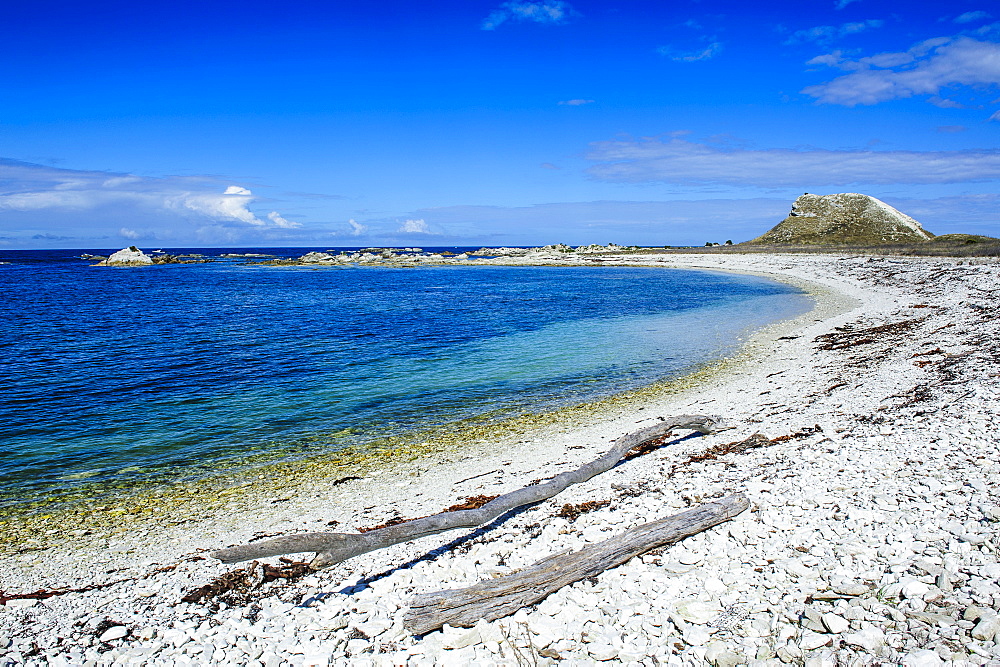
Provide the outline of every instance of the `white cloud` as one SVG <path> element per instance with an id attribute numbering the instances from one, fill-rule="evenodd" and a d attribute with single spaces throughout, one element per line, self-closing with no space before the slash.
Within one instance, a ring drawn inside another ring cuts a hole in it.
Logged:
<path id="1" fill-rule="evenodd" d="M 348 222 L 351 228 L 350 234 L 353 236 L 360 236 L 364 234 L 368 229 L 368 227 L 355 221 L 354 219 L 350 219 Z"/>
<path id="2" fill-rule="evenodd" d="M 228 186 L 222 195 L 206 193 L 202 194 L 184 193 L 165 198 L 165 202 L 169 206 L 182 207 L 213 218 L 224 220 L 236 221 L 259 227 L 267 226 L 266 222 L 262 220 L 249 210 L 249 205 L 254 201 L 251 191 L 238 186 Z"/>
<path id="3" fill-rule="evenodd" d="M 79 226 L 79 221 L 86 220 L 94 228 L 105 229 L 105 234 L 129 239 L 142 238 L 169 238 L 171 231 L 198 224 L 198 229 L 229 229 L 237 237 L 247 230 L 263 233 L 300 227 L 299 223 L 288 221 L 275 211 L 262 220 L 250 209 L 257 198 L 244 186 L 219 183 L 216 179 L 204 177 L 150 177 L 94 171 L 63 169 L 0 158 L 0 212 L 6 212 L 6 221 L 31 219 L 33 224 Z M 138 231 L 129 223 L 137 219 L 159 226 L 162 231 L 147 229 Z"/>
<path id="4" fill-rule="evenodd" d="M 917 184 L 974 182 L 1000 178 L 1000 150 L 935 151 L 875 151 L 871 150 L 779 149 L 755 150 L 725 147 L 673 138 L 668 140 L 644 138 L 635 140 L 618 140 L 593 143 L 587 158 L 598 162 L 588 170 L 592 177 L 611 182 L 663 182 L 679 184 L 721 184 L 768 187 L 797 187 L 838 186 L 854 184 Z"/>
<path id="5" fill-rule="evenodd" d="M 953 21 L 961 24 L 974 22 L 984 20 L 991 18 L 991 14 L 981 10 L 972 11 L 966 12 L 954 18 Z"/>
<path id="6" fill-rule="evenodd" d="M 104 203 L 114 197 L 100 192 L 91 194 L 78 192 L 54 191 L 43 192 L 16 192 L 0 194 L 0 210 L 30 211 L 55 208 L 70 209 L 86 209 Z"/>
<path id="7" fill-rule="evenodd" d="M 658 53 L 675 61 L 682 62 L 692 62 L 706 60 L 711 58 L 718 54 L 722 49 L 722 42 L 711 42 L 704 48 L 700 48 L 686 51 L 682 51 L 669 46 L 664 46 L 657 49 Z"/>
<path id="8" fill-rule="evenodd" d="M 430 234 L 432 233 L 428 225 L 424 219 L 406 219 L 399 228 L 398 231 L 404 233 L 409 233 Z"/>
<path id="9" fill-rule="evenodd" d="M 852 34 L 856 34 L 870 29 L 882 27 L 885 21 L 875 19 L 871 19 L 866 21 L 846 23 L 836 26 L 818 26 L 796 31 L 786 40 L 786 44 L 794 44 L 808 42 L 813 42 L 821 44 L 827 44 Z"/>
<path id="10" fill-rule="evenodd" d="M 836 53 L 812 59 L 809 64 L 824 64 L 852 72 L 825 83 L 805 88 L 802 92 L 815 98 L 820 102 L 848 106 L 877 104 L 884 101 L 921 95 L 936 96 L 943 88 L 961 86 L 994 86 L 1000 84 L 1000 44 L 966 37 L 929 39 L 916 45 L 906 52 L 880 54 L 867 58 L 849 60 Z"/>
<path id="11" fill-rule="evenodd" d="M 595 103 L 595 100 L 589 99 L 573 99 L 569 100 L 563 101 L 558 102 L 559 105 L 578 106 Z"/>
<path id="12" fill-rule="evenodd" d="M 272 221 L 276 227 L 289 229 L 302 227 L 301 223 L 290 221 L 281 216 L 277 211 L 273 211 L 268 214 L 268 219 Z"/>
<path id="13" fill-rule="evenodd" d="M 938 97 L 940 96 L 933 96 L 927 99 L 928 102 L 940 108 L 952 108 L 963 109 L 968 107 L 954 100 Z"/>
<path id="14" fill-rule="evenodd" d="M 991 121 L 1000 121 L 1000 110 L 998 110 L 991 115 L 988 120 Z"/>
<path id="15" fill-rule="evenodd" d="M 711 59 L 722 51 L 723 45 L 716 35 L 707 32 L 699 21 L 691 19 L 676 26 L 677 30 L 671 39 L 668 45 L 658 47 L 655 52 L 676 62 L 695 62 Z"/>
<path id="16" fill-rule="evenodd" d="M 858 0 L 838 0 L 835 4 L 835 10 L 841 10 L 843 9 L 853 2 L 855 2 Z"/>
<path id="17" fill-rule="evenodd" d="M 136 176 L 122 176 L 118 177 L 113 177 L 106 180 L 101 184 L 107 188 L 115 188 L 135 183 L 141 183 L 142 179 Z"/>
<path id="18" fill-rule="evenodd" d="M 530 22 L 545 24 L 560 24 L 565 22 L 576 13 L 568 3 L 562 0 L 545 0 L 537 1 L 513 0 L 503 3 L 482 22 L 481 26 L 482 30 L 493 30 L 507 21 Z"/>
<path id="19" fill-rule="evenodd" d="M 270 223 L 257 217 L 248 207 L 256 200 L 249 188 L 229 184 L 220 195 L 217 184 L 206 179 L 170 177 L 154 178 L 62 169 L 0 159 L 0 210 L 22 211 L 52 209 L 86 210 L 115 205 L 126 205 L 170 211 L 190 211 L 221 221 L 235 222 L 258 227 L 293 227 L 299 224 L 287 221 L 275 212 L 268 216 Z"/>

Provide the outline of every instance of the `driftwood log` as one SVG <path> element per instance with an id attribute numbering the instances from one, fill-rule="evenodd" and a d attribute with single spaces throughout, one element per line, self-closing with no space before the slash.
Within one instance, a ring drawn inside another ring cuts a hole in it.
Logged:
<path id="1" fill-rule="evenodd" d="M 563 552 L 546 558 L 523 570 L 495 579 L 483 581 L 469 588 L 442 591 L 418 595 L 404 618 L 404 626 L 414 634 L 423 635 L 445 625 L 471 627 L 480 619 L 491 621 L 508 615 L 528 605 L 536 603 L 562 587 L 620 565 L 635 556 L 660 546 L 673 543 L 735 517 L 750 506 L 745 495 L 737 494 L 684 511 L 675 515 L 636 527 L 607 540 L 587 546 L 576 552 Z"/>
<path id="2" fill-rule="evenodd" d="M 664 419 L 658 423 L 628 434 L 614 441 L 610 450 L 603 456 L 572 471 L 562 473 L 546 482 L 522 488 L 499 497 L 477 509 L 452 511 L 421 518 L 359 534 L 325 532 L 296 534 L 214 551 L 211 556 L 227 563 L 231 563 L 280 555 L 307 552 L 316 553 L 310 565 L 314 570 L 330 566 L 356 556 L 407 541 L 453 529 L 475 527 L 488 523 L 516 508 L 542 501 L 554 496 L 573 484 L 583 482 L 614 467 L 629 450 L 660 437 L 674 429 L 689 429 L 709 434 L 718 428 L 718 418 L 699 415 L 683 415 Z"/>

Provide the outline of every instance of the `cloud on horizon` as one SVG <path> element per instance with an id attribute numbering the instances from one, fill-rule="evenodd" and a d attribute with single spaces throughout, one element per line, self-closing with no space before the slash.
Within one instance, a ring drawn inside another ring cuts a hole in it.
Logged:
<path id="1" fill-rule="evenodd" d="M 268 214 L 268 218 L 276 227 L 289 229 L 294 228 L 298 228 L 302 226 L 301 223 L 290 221 L 281 216 L 277 211 L 273 211 Z"/>
<path id="2" fill-rule="evenodd" d="M 1000 224 L 996 213 L 1000 208 L 1000 194 L 992 193 L 940 197 L 929 199 L 903 198 L 886 198 L 887 202 L 916 219 L 926 228 L 936 234 L 957 233 L 979 234 L 1000 237 Z"/>
<path id="3" fill-rule="evenodd" d="M 433 234 L 424 219 L 406 219 L 400 226 L 397 231 L 400 233 L 411 234 Z"/>
<path id="4" fill-rule="evenodd" d="M 1000 178 L 1000 150 L 920 151 L 831 150 L 823 149 L 744 149 L 691 141 L 674 136 L 667 138 L 647 138 L 604 141 L 592 143 L 587 158 L 597 163 L 587 170 L 592 177 L 603 181 L 628 183 L 659 182 L 686 185 L 718 184 L 765 187 L 800 187 L 901 184 L 936 184 L 978 182 Z"/>
<path id="5" fill-rule="evenodd" d="M 684 133 L 675 133 L 671 140 L 653 141 L 646 151 L 664 146 L 676 153 L 692 146 L 708 150 L 699 160 L 670 168 L 693 173 L 694 178 L 718 178 L 718 172 L 748 168 L 762 174 L 758 182 L 773 189 L 775 175 L 793 183 L 779 195 L 662 201 L 612 201 L 560 202 L 514 207 L 475 205 L 426 208 L 391 216 L 307 226 L 288 220 L 276 212 L 258 217 L 249 207 L 254 195 L 249 188 L 206 178 L 155 178 L 51 168 L 12 161 L 0 161 L 0 218 L 3 224 L 0 247 L 62 247 L 114 249 L 135 243 L 167 247 L 218 246 L 265 246 L 464 245 L 538 245 L 550 242 L 697 245 L 707 241 L 746 240 L 762 233 L 784 218 L 808 173 L 801 164 L 786 160 L 775 151 L 757 151 L 684 141 Z M 936 234 L 954 231 L 1000 235 L 996 212 L 1000 207 L 1000 194 L 982 194 L 923 200 L 891 198 L 875 187 L 863 189 L 917 218 Z M 180 204 L 166 205 L 165 194 L 176 195 L 182 184 L 185 193 L 206 197 L 202 199 L 180 198 Z M 615 147 L 618 157 L 632 155 L 638 141 Z M 942 154 L 912 154 L 911 159 L 934 164 Z M 838 151 L 812 151 L 811 160 L 825 160 Z M 115 196 L 94 202 L 93 190 L 101 194 L 110 189 Z M 9 204 L 26 199 L 33 207 L 14 208 Z M 643 159 L 670 160 L 670 156 L 643 155 Z M 838 188 L 812 188 L 815 192 L 838 192 Z M 711 174 L 704 171 L 710 163 L 718 163 Z M 58 205 L 42 196 L 52 194 Z M 735 163 L 724 157 L 735 152 Z"/>
<path id="6" fill-rule="evenodd" d="M 360 236 L 364 235 L 368 231 L 368 227 L 364 225 L 357 222 L 353 218 L 348 220 L 350 228 L 350 236 Z"/>
<path id="7" fill-rule="evenodd" d="M 938 98 L 943 89 L 982 87 L 995 87 L 1000 85 L 1000 43 L 960 36 L 935 38 L 920 42 L 904 52 L 892 52 L 854 59 L 847 58 L 839 51 L 813 58 L 807 64 L 824 65 L 851 72 L 824 83 L 804 88 L 801 92 L 814 98 L 820 103 L 848 106 L 871 105 L 890 100 L 925 95 L 934 103 L 954 106 L 959 103 Z"/>
<path id="8" fill-rule="evenodd" d="M 494 30 L 501 25 L 509 21 L 516 22 L 530 22 L 542 24 L 562 24 L 567 22 L 569 18 L 577 14 L 569 4 L 563 0 L 543 0 L 539 1 L 513 0 L 501 4 L 497 9 L 493 10 L 481 24 L 481 30 Z"/>
<path id="9" fill-rule="evenodd" d="M 574 245 L 615 242 L 625 244 L 660 245 L 701 245 L 706 242 L 745 241 L 764 233 L 788 215 L 795 196 L 781 197 L 683 199 L 668 201 L 601 201 L 550 203 L 518 207 L 486 206 L 457 206 L 422 209 L 411 213 L 445 230 L 456 244 L 523 245 L 562 242 Z M 895 197 L 873 190 L 873 195 L 915 218 L 935 234 L 961 232 L 1000 235 L 996 212 L 1000 207 L 1000 194 L 982 194 L 924 199 Z M 840 190 L 830 189 L 820 194 L 831 194 Z"/>
<path id="10" fill-rule="evenodd" d="M 561 242 L 572 244 L 608 243 L 658 245 L 703 245 L 706 241 L 745 240 L 761 234 L 786 216 L 792 199 L 751 198 L 738 200 L 724 199 L 664 201 L 604 201 L 548 203 L 517 207 L 468 205 L 421 209 L 410 213 L 446 231 L 456 244 L 465 239 L 476 239 L 473 243 L 488 245 L 528 245 Z"/>
<path id="11" fill-rule="evenodd" d="M 0 158 L 0 212 L 8 229 L 20 226 L 22 237 L 34 238 L 34 229 L 41 225 L 59 224 L 64 226 L 59 240 L 97 238 L 135 240 L 145 238 L 167 240 L 182 228 L 189 236 L 206 240 L 235 241 L 244 238 L 271 238 L 301 227 L 300 223 L 288 220 L 275 210 L 260 218 L 250 207 L 259 200 L 250 189 L 207 177 L 147 177 L 130 174 L 60 168 Z"/>

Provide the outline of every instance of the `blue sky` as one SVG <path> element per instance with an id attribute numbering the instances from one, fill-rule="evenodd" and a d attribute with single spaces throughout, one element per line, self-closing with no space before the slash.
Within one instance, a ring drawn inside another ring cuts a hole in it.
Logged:
<path id="1" fill-rule="evenodd" d="M 800 193 L 864 192 L 895 205 L 934 232 L 1000 233 L 1000 4 L 993 0 L 948 3 L 868 0 L 785 0 L 763 4 L 717 0 L 587 2 L 582 0 L 323 3 L 37 2 L 7 5 L 0 30 L 0 248 L 304 245 L 346 246 L 583 243 L 688 244 L 753 238 L 781 220 Z"/>

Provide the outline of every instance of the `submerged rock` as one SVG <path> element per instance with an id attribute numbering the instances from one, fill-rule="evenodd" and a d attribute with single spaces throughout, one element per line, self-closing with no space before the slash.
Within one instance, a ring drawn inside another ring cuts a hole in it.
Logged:
<path id="1" fill-rule="evenodd" d="M 873 197 L 856 193 L 845 193 L 826 195 L 807 194 L 796 198 L 788 217 L 763 235 L 746 243 L 760 245 L 878 245 L 929 241 L 934 235 L 924 230 L 918 221 Z"/>
<path id="2" fill-rule="evenodd" d="M 153 264 L 165 264 L 188 263 L 192 263 L 193 260 L 189 260 L 183 261 L 174 255 L 166 254 L 158 254 L 152 258 Z"/>

